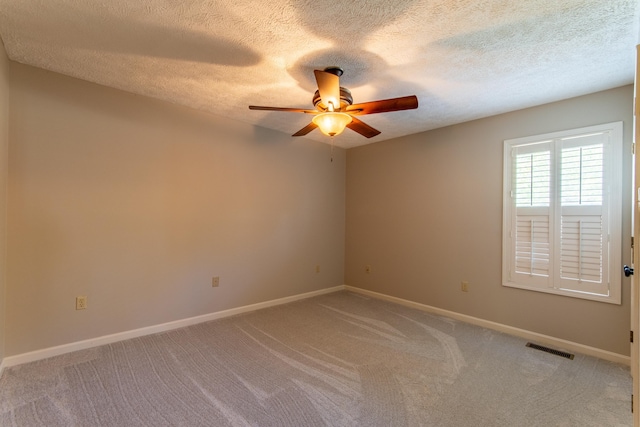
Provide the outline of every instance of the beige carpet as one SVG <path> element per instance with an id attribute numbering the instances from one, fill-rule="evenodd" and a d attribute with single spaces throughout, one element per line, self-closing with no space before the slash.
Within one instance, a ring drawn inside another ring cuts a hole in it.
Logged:
<path id="1" fill-rule="evenodd" d="M 0 426 L 521 426 L 631 426 L 630 400 L 631 380 L 628 367 L 577 354 L 573 361 L 526 347 L 524 340 L 442 317 L 347 292 L 338 292 L 278 307 L 92 349 L 6 369 L 0 381 Z"/>

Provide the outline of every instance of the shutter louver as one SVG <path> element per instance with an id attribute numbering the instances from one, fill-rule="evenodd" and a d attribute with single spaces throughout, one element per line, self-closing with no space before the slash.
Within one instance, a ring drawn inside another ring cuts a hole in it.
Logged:
<path id="1" fill-rule="evenodd" d="M 602 205 L 603 161 L 603 144 L 599 144 L 591 146 L 568 148 L 562 150 L 562 175 L 561 202 L 562 206 L 579 206 Z"/>
<path id="2" fill-rule="evenodd" d="M 515 170 L 515 201 L 517 207 L 529 207 L 544 206 L 548 207 L 550 203 L 550 151 L 542 151 L 530 153 L 520 154 L 516 155 Z"/>
<path id="3" fill-rule="evenodd" d="M 603 226 L 601 217 L 597 215 L 587 216 L 573 216 L 563 215 L 561 226 L 560 277 L 564 279 L 601 283 L 603 270 Z"/>
<path id="4" fill-rule="evenodd" d="M 516 233 L 515 268 L 517 273 L 542 276 L 549 276 L 550 237 L 548 216 L 521 216 L 517 216 Z"/>

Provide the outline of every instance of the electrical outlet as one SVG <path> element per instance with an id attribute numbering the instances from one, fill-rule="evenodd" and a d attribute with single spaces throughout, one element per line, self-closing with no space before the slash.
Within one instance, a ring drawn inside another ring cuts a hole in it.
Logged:
<path id="1" fill-rule="evenodd" d="M 371 272 L 371 267 L 370 265 L 366 265 L 365 268 L 365 273 L 370 274 Z"/>
<path id="2" fill-rule="evenodd" d="M 212 287 L 218 287 L 220 283 L 220 278 L 217 276 L 216 276 L 212 278 Z"/>
<path id="3" fill-rule="evenodd" d="M 466 292 L 468 292 L 468 288 L 469 284 L 467 281 L 462 281 L 461 284 L 461 291 Z"/>
<path id="4" fill-rule="evenodd" d="M 83 310 L 87 308 L 87 297 L 85 296 L 77 296 L 76 299 L 76 310 Z"/>
<path id="5" fill-rule="evenodd" d="M 316 273 L 319 273 L 320 271 L 320 265 L 316 265 L 315 270 Z"/>

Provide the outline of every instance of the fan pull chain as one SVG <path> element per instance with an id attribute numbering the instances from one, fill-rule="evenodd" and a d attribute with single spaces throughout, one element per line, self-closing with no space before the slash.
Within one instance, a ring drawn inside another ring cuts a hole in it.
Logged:
<path id="1" fill-rule="evenodd" d="M 331 142 L 331 162 L 333 162 L 333 158 L 334 142 L 334 136 L 332 136 L 334 135 L 330 136 Z"/>

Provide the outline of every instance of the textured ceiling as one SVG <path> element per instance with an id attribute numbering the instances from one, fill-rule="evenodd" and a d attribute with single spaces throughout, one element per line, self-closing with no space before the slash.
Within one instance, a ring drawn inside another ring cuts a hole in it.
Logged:
<path id="1" fill-rule="evenodd" d="M 639 40 L 640 7 L 638 0 L 381 0 L 359 1 L 329 0 L 201 0 L 181 1 L 159 0 L 0 0 L 0 33 L 9 59 L 115 88 L 160 99 L 291 134 L 309 123 L 309 115 L 280 112 L 249 111 L 248 104 L 309 108 L 316 87 L 312 70 L 337 65 L 345 70 L 340 83 L 351 90 L 355 103 L 416 94 L 421 106 L 416 110 L 361 116 L 362 120 L 383 132 L 369 140 L 347 129 L 334 143 L 345 148 L 365 144 L 628 84 L 634 82 L 635 46 Z M 317 130 L 306 137 L 329 143 L 329 139 Z"/>

